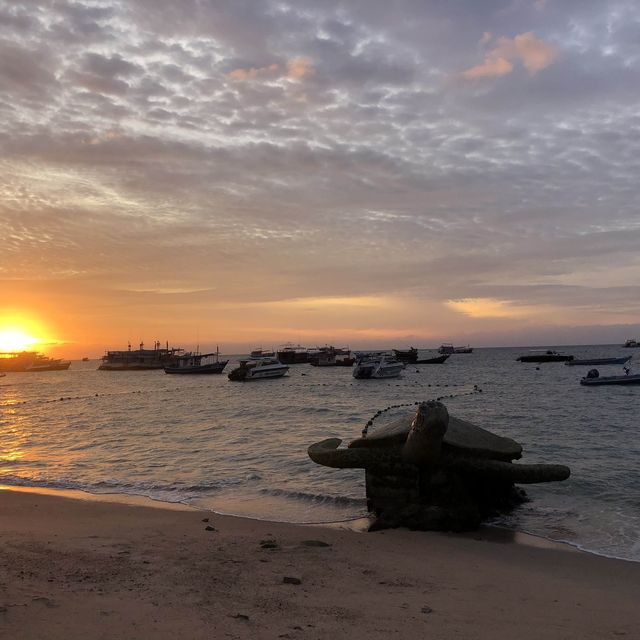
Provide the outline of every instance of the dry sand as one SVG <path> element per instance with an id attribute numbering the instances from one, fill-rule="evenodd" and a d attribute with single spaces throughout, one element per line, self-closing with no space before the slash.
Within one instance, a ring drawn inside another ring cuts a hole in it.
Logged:
<path id="1" fill-rule="evenodd" d="M 270 523 L 203 513 L 71 499 L 67 497 L 4 490 L 0 492 L 0 637 L 20 640 L 127 639 L 213 639 L 222 638 L 365 639 L 416 638 L 441 639 L 592 639 L 640 637 L 640 565 L 591 555 L 532 539 L 489 529 L 465 536 L 395 530 L 367 534 L 344 530 Z"/>

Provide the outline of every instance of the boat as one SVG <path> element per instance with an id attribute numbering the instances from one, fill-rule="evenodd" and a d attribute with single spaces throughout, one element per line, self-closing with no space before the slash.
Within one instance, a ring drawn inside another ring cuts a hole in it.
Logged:
<path id="1" fill-rule="evenodd" d="M 629 339 L 624 343 L 623 347 L 628 348 L 640 348 L 640 342 L 634 339 Z"/>
<path id="2" fill-rule="evenodd" d="M 403 350 L 393 349 L 394 354 L 396 359 L 404 363 L 408 364 L 412 364 L 417 362 L 418 358 L 418 349 L 410 346 L 408 350 Z"/>
<path id="3" fill-rule="evenodd" d="M 570 361 L 566 361 L 565 365 L 571 366 L 590 365 L 596 366 L 605 365 L 624 365 L 630 360 L 632 356 L 625 356 L 621 357 L 600 358 L 584 359 L 574 359 Z"/>
<path id="4" fill-rule="evenodd" d="M 249 359 L 254 360 L 258 360 L 266 358 L 274 358 L 277 356 L 273 350 L 269 351 L 261 349 L 263 348 L 258 348 L 250 351 Z"/>
<path id="5" fill-rule="evenodd" d="M 640 374 L 631 374 L 629 369 L 625 368 L 625 375 L 609 376 L 600 376 L 597 369 L 590 370 L 587 375 L 580 380 L 580 384 L 586 386 L 617 385 L 625 385 L 640 384 Z"/>
<path id="6" fill-rule="evenodd" d="M 405 364 L 385 353 L 358 353 L 352 374 L 355 379 L 380 379 L 398 377 L 404 368 Z"/>
<path id="7" fill-rule="evenodd" d="M 459 354 L 468 354 L 473 352 L 473 348 L 468 345 L 464 346 L 458 347 L 454 347 L 454 353 Z"/>
<path id="8" fill-rule="evenodd" d="M 162 369 L 166 366 L 175 366 L 178 360 L 184 353 L 184 349 L 167 346 L 162 348 L 159 341 L 155 341 L 153 349 L 145 349 L 142 341 L 137 350 L 132 350 L 130 343 L 127 350 L 121 350 L 107 351 L 102 358 L 102 362 L 97 370 L 110 371 L 144 371 Z"/>
<path id="9" fill-rule="evenodd" d="M 443 354 L 436 357 L 420 359 L 416 360 L 413 364 L 441 364 L 445 363 L 450 356 L 450 354 Z"/>
<path id="10" fill-rule="evenodd" d="M 553 350 L 548 349 L 546 350 L 531 350 L 528 354 L 522 355 L 515 360 L 520 362 L 539 363 L 553 362 L 570 361 L 574 360 L 574 356 L 561 353 Z"/>
<path id="11" fill-rule="evenodd" d="M 280 362 L 274 358 L 264 358 L 262 359 L 253 359 L 241 360 L 239 366 L 228 374 L 229 380 L 236 381 L 245 381 L 259 379 L 278 378 L 283 376 L 289 371 L 289 366 Z"/>
<path id="12" fill-rule="evenodd" d="M 450 354 L 448 355 L 455 353 L 455 349 L 452 343 L 442 343 L 438 349 L 438 353 L 443 354 Z"/>
<path id="13" fill-rule="evenodd" d="M 27 351 L 19 352 L 0 352 L 0 371 L 7 372 L 34 372 L 57 371 L 69 369 L 71 362 L 66 360 L 51 358 L 37 352 Z"/>
<path id="14" fill-rule="evenodd" d="M 339 366 L 350 367 L 355 363 L 356 359 L 351 354 L 350 349 L 340 348 L 336 348 L 332 346 L 325 346 L 313 351 L 309 353 L 308 363 L 313 366 L 322 367 Z"/>
<path id="15" fill-rule="evenodd" d="M 308 362 L 308 349 L 300 345 L 294 345 L 291 343 L 287 343 L 278 350 L 276 354 L 277 359 L 283 364 L 303 364 Z"/>
<path id="16" fill-rule="evenodd" d="M 168 374 L 221 374 L 229 361 L 227 360 L 220 360 L 218 348 L 216 352 L 201 354 L 197 351 L 193 353 L 186 353 L 176 358 L 174 364 L 164 365 L 164 371 Z"/>
<path id="17" fill-rule="evenodd" d="M 89 358 L 88 357 L 84 357 L 83 356 L 82 361 L 85 362 L 89 361 Z"/>
<path id="18" fill-rule="evenodd" d="M 443 354 L 467 354 L 473 352 L 473 348 L 468 345 L 464 346 L 455 347 L 452 343 L 443 343 L 438 349 L 438 353 Z"/>

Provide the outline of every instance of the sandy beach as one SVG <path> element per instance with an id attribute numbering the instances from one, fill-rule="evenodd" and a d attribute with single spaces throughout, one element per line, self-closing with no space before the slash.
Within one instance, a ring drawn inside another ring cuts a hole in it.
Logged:
<path id="1" fill-rule="evenodd" d="M 461 535 L 391 530 L 367 534 L 341 529 L 271 523 L 186 510 L 85 500 L 30 492 L 2 490 L 0 494 L 0 627 L 3 637 L 27 639 L 124 638 L 352 638 L 532 638 L 634 638 L 639 628 L 640 564 L 598 557 L 530 537 L 492 529 Z"/>

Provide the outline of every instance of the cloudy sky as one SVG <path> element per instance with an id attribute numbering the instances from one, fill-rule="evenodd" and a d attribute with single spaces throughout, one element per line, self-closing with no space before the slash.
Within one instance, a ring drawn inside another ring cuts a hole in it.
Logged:
<path id="1" fill-rule="evenodd" d="M 640 7 L 635 0 L 295 0 L 0 0 L 0 281 L 3 318 L 41 323 L 49 337 L 68 343 L 67 351 L 124 347 L 128 341 L 216 344 L 227 349 L 292 342 L 427 347 L 447 341 L 485 345 L 561 344 L 620 341 L 640 334 Z"/>

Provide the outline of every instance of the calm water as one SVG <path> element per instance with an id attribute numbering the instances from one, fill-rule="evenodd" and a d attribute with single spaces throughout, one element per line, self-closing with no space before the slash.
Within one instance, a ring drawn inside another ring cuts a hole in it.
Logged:
<path id="1" fill-rule="evenodd" d="M 363 470 L 332 470 L 313 464 L 306 455 L 307 445 L 327 437 L 355 438 L 377 409 L 468 391 L 476 384 L 483 392 L 444 399 L 451 413 L 523 443 L 523 462 L 567 463 L 573 471 L 568 482 L 528 487 L 531 500 L 501 524 L 603 554 L 640 561 L 640 420 L 640 386 L 585 388 L 577 383 L 587 368 L 552 363 L 539 365 L 515 362 L 522 349 L 476 349 L 473 354 L 453 355 L 445 365 L 408 366 L 400 380 L 353 380 L 350 369 L 293 366 L 285 379 L 235 383 L 223 376 L 170 376 L 161 372 L 97 372 L 97 362 L 74 362 L 67 372 L 8 374 L 0 380 L 0 484 L 85 490 L 90 492 L 137 494 L 168 502 L 181 502 L 224 513 L 295 522 L 322 522 L 353 518 L 365 514 Z M 635 351 L 615 346 L 583 346 L 560 349 L 581 358 L 629 355 Z M 621 367 L 600 367 L 601 374 L 621 373 Z M 398 416 L 397 409 L 384 415 L 385 420 Z"/>

